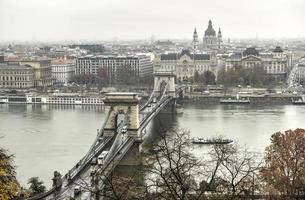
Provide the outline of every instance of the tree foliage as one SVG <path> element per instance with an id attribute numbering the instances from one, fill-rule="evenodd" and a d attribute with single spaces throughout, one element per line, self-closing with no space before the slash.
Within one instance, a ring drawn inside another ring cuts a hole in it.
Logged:
<path id="1" fill-rule="evenodd" d="M 286 195 L 295 195 L 304 194 L 305 190 L 305 129 L 297 129 L 295 130 L 290 130 L 283 132 L 285 133 L 278 132 L 272 135 L 271 140 L 271 144 L 266 148 L 265 155 L 265 159 L 266 165 L 261 171 L 261 175 L 269 187 L 274 189 L 281 194 Z"/>
<path id="2" fill-rule="evenodd" d="M 219 84 L 223 84 L 227 86 L 230 86 L 239 84 L 256 86 L 267 85 L 269 84 L 268 80 L 270 80 L 270 76 L 267 76 L 265 71 L 263 67 L 259 66 L 255 66 L 257 67 L 245 68 L 231 68 L 227 70 L 223 69 L 218 72 L 218 77 L 217 81 Z"/>
<path id="3" fill-rule="evenodd" d="M 205 84 L 207 85 L 211 85 L 215 84 L 215 80 L 216 78 L 213 72 L 209 71 L 205 71 L 203 74 L 203 79 Z"/>
<path id="4" fill-rule="evenodd" d="M 92 85 L 103 84 L 103 81 L 98 77 L 94 75 L 81 74 L 83 75 L 79 75 L 72 78 L 71 82 L 74 82 L 80 84 L 87 84 Z"/>
<path id="5" fill-rule="evenodd" d="M 106 177 L 106 179 L 104 179 L 104 184 L 106 185 L 105 192 L 104 192 L 99 196 L 102 196 L 107 199 L 120 200 L 142 199 L 145 199 L 146 194 L 146 189 L 140 184 L 135 181 L 135 177 L 130 177 L 116 176 L 112 174 L 111 175 Z"/>
<path id="6" fill-rule="evenodd" d="M 34 196 L 42 193 L 46 191 L 46 187 L 43 185 L 43 181 L 39 180 L 39 178 L 37 177 L 32 177 L 28 180 L 28 184 L 30 184 L 29 188 L 30 192 L 30 196 Z"/>
<path id="7" fill-rule="evenodd" d="M 224 86 L 228 86 L 235 85 L 239 83 L 240 77 L 239 72 L 233 69 L 229 69 L 227 72 L 225 69 L 223 69 L 218 72 L 218 76 L 217 83 L 219 84 L 223 84 Z"/>
<path id="8" fill-rule="evenodd" d="M 7 200 L 13 199 L 16 196 L 19 189 L 19 184 L 16 178 L 16 175 L 15 168 L 13 165 L 13 156 L 8 154 L 4 149 L 0 148 L 0 199 Z"/>
<path id="9" fill-rule="evenodd" d="M 198 71 L 195 71 L 194 76 L 193 78 L 194 82 L 199 83 L 203 83 L 207 85 L 211 85 L 215 84 L 215 80 L 216 78 L 213 72 L 209 71 L 205 71 L 205 72 L 201 74 L 200 75 Z"/>

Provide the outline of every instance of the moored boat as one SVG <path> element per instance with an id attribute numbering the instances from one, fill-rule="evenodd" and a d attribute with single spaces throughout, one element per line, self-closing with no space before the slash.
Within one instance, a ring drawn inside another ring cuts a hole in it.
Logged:
<path id="1" fill-rule="evenodd" d="M 305 105 L 305 97 L 303 97 L 296 99 L 292 99 L 292 103 L 298 105 Z"/>
<path id="2" fill-rule="evenodd" d="M 229 144 L 233 142 L 233 140 L 231 139 L 206 139 L 198 137 L 199 138 L 193 138 L 192 141 L 193 144 Z"/>
<path id="3" fill-rule="evenodd" d="M 250 99 L 247 97 L 240 97 L 238 93 L 235 98 L 230 98 L 232 97 L 221 99 L 220 98 L 220 103 L 224 103 L 235 104 L 248 104 L 250 103 Z"/>

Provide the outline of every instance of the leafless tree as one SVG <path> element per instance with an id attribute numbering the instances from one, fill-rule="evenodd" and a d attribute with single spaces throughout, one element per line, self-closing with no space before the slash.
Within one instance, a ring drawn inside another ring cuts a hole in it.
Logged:
<path id="1" fill-rule="evenodd" d="M 240 195 L 253 195 L 257 185 L 258 174 L 259 170 L 262 165 L 262 161 L 257 154 L 249 151 L 246 148 L 244 149 L 235 144 L 221 145 L 223 144 L 214 144 L 210 154 L 211 161 L 215 163 L 211 171 L 211 178 L 209 182 L 210 185 L 217 182 L 217 184 L 215 187 L 221 188 L 227 194 L 229 198 L 233 199 Z"/>
<path id="2" fill-rule="evenodd" d="M 149 192 L 153 194 L 155 199 L 177 199 L 181 200 L 190 199 L 198 199 L 204 194 L 199 189 L 197 184 L 201 172 L 200 170 L 201 164 L 195 156 L 190 151 L 190 146 L 189 131 L 181 130 L 172 130 L 164 134 L 160 134 L 160 141 L 154 144 L 149 154 L 149 156 L 146 181 Z"/>

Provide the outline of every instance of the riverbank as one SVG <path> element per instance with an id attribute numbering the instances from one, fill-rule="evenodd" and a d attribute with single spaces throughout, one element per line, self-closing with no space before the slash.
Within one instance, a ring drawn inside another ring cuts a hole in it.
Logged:
<path id="1" fill-rule="evenodd" d="M 286 105 L 293 104 L 293 99 L 298 99 L 302 97 L 301 95 L 287 94 L 263 94 L 259 95 L 251 94 L 244 94 L 239 96 L 241 98 L 245 98 L 250 100 L 250 104 L 265 104 L 282 105 Z M 209 94 L 188 93 L 184 94 L 184 102 L 193 103 L 191 102 L 210 104 L 220 104 L 220 100 L 223 99 L 227 99 L 231 98 L 232 99 L 236 98 L 236 95 L 230 94 Z"/>

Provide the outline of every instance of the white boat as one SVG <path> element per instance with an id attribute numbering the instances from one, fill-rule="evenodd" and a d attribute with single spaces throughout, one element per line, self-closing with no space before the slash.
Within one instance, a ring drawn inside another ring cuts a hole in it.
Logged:
<path id="1" fill-rule="evenodd" d="M 206 139 L 198 137 L 199 138 L 193 138 L 192 141 L 193 144 L 229 144 L 233 142 L 233 140 L 231 139 Z"/>
<path id="2" fill-rule="evenodd" d="M 238 93 L 236 96 L 236 98 L 230 98 L 232 97 L 221 99 L 220 98 L 220 103 L 224 103 L 235 104 L 248 104 L 250 103 L 250 99 L 247 97 L 240 97 Z"/>
<path id="3" fill-rule="evenodd" d="M 62 105 L 103 105 L 104 103 L 102 98 L 100 97 L 81 96 L 77 95 L 62 95 L 42 96 L 31 95 L 15 96 L 8 95 L 6 96 L 0 96 L 0 103 L 2 104 L 6 103 L 11 104 L 41 104 Z"/>
<path id="4" fill-rule="evenodd" d="M 305 97 L 302 97 L 298 99 L 292 99 L 292 103 L 298 105 L 305 105 Z"/>

